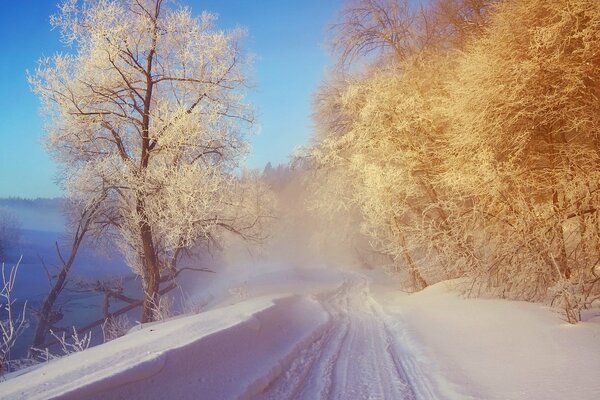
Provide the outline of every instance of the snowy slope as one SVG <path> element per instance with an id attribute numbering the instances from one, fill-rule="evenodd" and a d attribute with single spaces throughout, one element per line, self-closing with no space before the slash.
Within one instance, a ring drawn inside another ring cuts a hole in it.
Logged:
<path id="1" fill-rule="evenodd" d="M 600 318 L 573 325 L 566 323 L 558 312 L 538 304 L 494 299 L 463 298 L 454 291 L 454 282 L 437 284 L 421 292 L 408 296 L 386 289 L 374 290 L 376 298 L 385 311 L 386 319 L 400 344 L 432 379 L 442 398 L 471 399 L 549 400 L 578 399 L 600 400 Z"/>
<path id="2" fill-rule="evenodd" d="M 100 398 L 123 399 L 151 399 L 155 398 L 192 399 L 236 398 L 267 377 L 277 372 L 277 365 L 300 343 L 306 342 L 327 320 L 327 315 L 315 301 L 298 296 L 276 299 L 255 299 L 196 315 L 180 318 L 160 324 L 146 325 L 140 330 L 113 341 L 50 363 L 0 385 L 0 398 L 7 399 L 84 399 Z"/>

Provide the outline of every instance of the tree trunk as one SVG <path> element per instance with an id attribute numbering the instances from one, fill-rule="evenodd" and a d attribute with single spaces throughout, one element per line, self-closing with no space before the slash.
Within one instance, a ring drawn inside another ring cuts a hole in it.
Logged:
<path id="1" fill-rule="evenodd" d="M 408 267 L 408 271 L 411 279 L 411 283 L 412 287 L 415 291 L 419 291 L 427 287 L 428 285 L 418 270 L 407 248 L 404 236 L 399 232 L 399 237 L 401 248 L 402 253 Z"/>
<path id="2" fill-rule="evenodd" d="M 559 182 L 554 172 L 557 170 L 564 174 L 563 170 L 570 165 L 569 160 L 557 159 L 561 153 L 552 135 L 549 136 L 550 152 L 550 159 L 552 170 L 551 181 L 553 189 L 552 194 L 552 200 L 553 210 L 556 217 L 556 223 L 554 230 L 559 252 L 558 257 L 558 264 L 559 272 L 562 278 L 570 279 L 571 271 L 569 266 L 564 236 L 563 219 L 562 212 L 564 208 L 564 192 L 559 193 Z M 562 137 L 559 144 L 566 145 L 566 139 Z M 560 194 L 563 194 L 563 202 L 561 203 Z"/>
<path id="3" fill-rule="evenodd" d="M 558 218 L 557 226 L 555 227 L 556 231 L 556 237 L 558 242 L 559 252 L 558 262 L 559 270 L 563 278 L 569 279 L 571 275 L 571 271 L 568 264 L 568 260 L 565 242 L 564 237 L 564 230 L 561 219 L 560 211 L 560 207 L 558 195 L 558 190 L 553 190 L 553 204 L 555 212 Z"/>
<path id="4" fill-rule="evenodd" d="M 157 257 L 154 246 L 152 231 L 147 218 L 145 203 L 143 196 L 138 194 L 136 209 L 137 213 L 141 218 L 139 223 L 142 245 L 142 266 L 143 270 L 142 274 L 144 294 L 142 308 L 141 323 L 154 321 L 153 311 L 157 304 L 159 296 L 160 274 Z M 150 153 L 156 142 L 151 144 L 150 139 L 150 110 L 152 103 L 153 89 L 152 72 L 157 40 L 157 33 L 158 29 L 156 21 L 161 7 L 161 0 L 157 0 L 154 12 L 154 21 L 152 36 L 152 45 L 146 60 L 146 83 L 145 94 L 143 102 L 142 125 L 142 141 L 140 163 L 140 172 L 144 172 L 148 168 L 150 157 Z"/>
<path id="5" fill-rule="evenodd" d="M 154 321 L 153 311 L 157 304 L 159 295 L 160 273 L 158 262 L 154 246 L 152 232 L 147 220 L 145 209 L 145 205 L 143 199 L 139 198 L 137 202 L 137 211 L 141 218 L 140 226 L 140 230 L 142 245 L 142 274 L 144 294 L 141 319 L 142 323 Z"/>
<path id="6" fill-rule="evenodd" d="M 56 248 L 59 258 L 63 264 L 61 269 L 51 290 L 44 302 L 40 311 L 39 317 L 31 347 L 38 348 L 44 344 L 47 332 L 51 325 L 51 316 L 53 308 L 58 297 L 62 291 L 66 283 L 67 276 L 76 258 L 80 246 L 89 226 L 90 218 L 80 225 L 80 229 L 76 233 L 68 260 L 64 260 L 61 254 L 57 242 Z"/>
<path id="7" fill-rule="evenodd" d="M 32 345 L 33 348 L 38 348 L 44 344 L 48 329 L 51 325 L 50 320 L 52 309 L 65 283 L 68 272 L 70 268 L 70 264 L 69 266 L 63 266 L 57 278 L 57 280 L 44 302 L 40 311 L 39 317 Z"/>

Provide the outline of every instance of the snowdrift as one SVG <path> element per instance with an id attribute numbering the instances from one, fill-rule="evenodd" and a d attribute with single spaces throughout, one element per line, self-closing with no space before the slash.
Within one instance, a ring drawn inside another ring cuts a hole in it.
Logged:
<path id="1" fill-rule="evenodd" d="M 573 325 L 566 323 L 559 312 L 539 304 L 496 299 L 462 298 L 455 289 L 458 282 L 442 282 L 410 296 L 383 288 L 371 290 L 376 299 L 383 307 L 388 325 L 393 332 L 399 348 L 404 350 L 409 363 L 425 373 L 424 381 L 431 381 L 431 387 L 435 387 L 442 399 L 472 400 L 562 400 L 566 399 L 593 400 L 600 399 L 600 316 L 590 315 L 588 321 Z"/>
<path id="2" fill-rule="evenodd" d="M 199 314 L 180 318 L 162 323 L 149 324 L 119 339 L 49 363 L 0 385 L 0 398 L 21 399 L 135 399 L 217 399 L 238 398 L 258 391 L 278 373 L 278 367 L 294 354 L 297 347 L 308 341 L 328 320 L 327 314 L 318 303 L 301 295 L 274 299 L 266 298 L 251 300 Z"/>

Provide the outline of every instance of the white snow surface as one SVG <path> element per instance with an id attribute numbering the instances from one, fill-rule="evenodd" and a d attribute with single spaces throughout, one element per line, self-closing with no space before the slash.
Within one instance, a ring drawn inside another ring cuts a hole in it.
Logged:
<path id="1" fill-rule="evenodd" d="M 590 314 L 587 321 L 574 325 L 568 324 L 557 310 L 538 304 L 496 299 L 466 298 L 456 293 L 460 282 L 451 281 L 437 284 L 410 296 L 403 295 L 385 288 L 372 288 L 376 299 L 383 306 L 385 318 L 406 357 L 423 371 L 427 381 L 437 392 L 438 399 L 530 400 L 600 399 L 600 314 L 597 309 Z"/>
<path id="2" fill-rule="evenodd" d="M 176 319 L 168 322 L 151 324 L 114 341 L 63 358 L 8 381 L 0 386 L 0 398 L 29 399 L 91 399 L 95 398 L 126 399 L 193 399 L 220 399 L 237 398 L 270 373 L 296 345 L 309 339 L 312 332 L 328 320 L 324 310 L 313 300 L 298 295 L 275 299 L 254 299 L 200 314 Z"/>
<path id="3" fill-rule="evenodd" d="M 541 305 L 495 299 L 468 299 L 461 297 L 450 283 L 437 284 L 417 294 L 409 295 L 398 291 L 393 279 L 368 271 L 296 267 L 287 269 L 275 268 L 233 275 L 213 282 L 211 296 L 201 297 L 209 310 L 198 314 L 175 318 L 162 323 L 147 324 L 119 339 L 49 363 L 0 383 L 0 399 L 407 399 L 532 399 L 600 399 L 600 318 L 590 315 L 587 322 L 572 326 L 563 321 L 560 314 Z"/>

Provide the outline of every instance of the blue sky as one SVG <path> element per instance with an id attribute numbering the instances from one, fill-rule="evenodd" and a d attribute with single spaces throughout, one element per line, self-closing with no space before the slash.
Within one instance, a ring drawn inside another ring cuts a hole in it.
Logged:
<path id="1" fill-rule="evenodd" d="M 295 146 L 306 143 L 311 134 L 311 108 L 312 94 L 323 78 L 325 69 L 331 62 L 324 45 L 327 27 L 334 22 L 336 13 L 342 4 L 342 0 L 178 0 L 179 4 L 189 5 L 195 14 L 206 9 L 219 15 L 218 26 L 225 29 L 240 26 L 248 28 L 245 48 L 256 56 L 253 73 L 256 84 L 248 100 L 258 109 L 259 134 L 251 139 L 253 152 L 248 161 L 250 168 L 262 168 L 269 160 L 274 164 L 287 162 L 289 154 Z M 55 182 L 58 168 L 42 148 L 43 134 L 38 99 L 31 92 L 25 76 L 25 70 L 35 70 L 37 60 L 44 55 L 48 56 L 63 49 L 57 31 L 50 31 L 49 16 L 56 11 L 55 0 L 4 1 L 0 18 L 0 107 L 0 197 L 17 196 L 30 198 L 60 196 L 60 190 Z"/>

